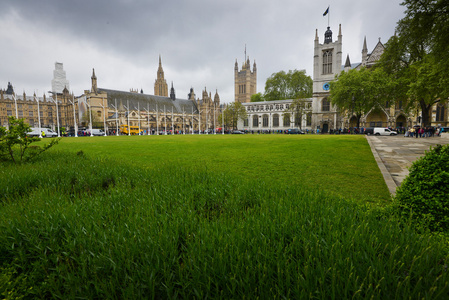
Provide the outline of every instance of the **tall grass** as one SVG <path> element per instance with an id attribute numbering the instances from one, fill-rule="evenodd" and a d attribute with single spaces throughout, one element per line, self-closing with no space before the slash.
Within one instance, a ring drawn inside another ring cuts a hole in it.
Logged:
<path id="1" fill-rule="evenodd" d="M 258 181 L 244 181 L 225 170 L 210 169 L 203 164 L 160 164 L 151 168 L 139 167 L 107 158 L 93 158 L 64 153 L 47 153 L 35 165 L 5 166 L 0 171 L 1 208 L 0 212 L 0 292 L 3 297 L 136 299 L 141 298 L 307 298 L 324 299 L 357 298 L 397 299 L 411 298 L 444 299 L 449 293 L 448 255 L 445 241 L 437 236 L 421 235 L 390 217 L 373 213 L 365 207 L 307 186 L 289 184 L 281 185 Z"/>
<path id="2" fill-rule="evenodd" d="M 390 202 L 390 194 L 364 136 L 274 135 L 246 135 L 242 136 L 228 135 L 201 135 L 179 136 L 122 136 L 74 138 L 63 139 L 55 150 L 62 150 L 74 153 L 81 150 L 93 157 L 110 157 L 133 165 L 151 168 L 159 168 L 167 164 L 178 165 L 189 169 L 191 165 L 201 165 L 212 171 L 220 171 L 231 175 L 242 181 L 259 181 L 279 185 L 297 185 L 308 186 L 341 196 L 358 200 L 362 203 L 370 202 L 384 204 Z"/>

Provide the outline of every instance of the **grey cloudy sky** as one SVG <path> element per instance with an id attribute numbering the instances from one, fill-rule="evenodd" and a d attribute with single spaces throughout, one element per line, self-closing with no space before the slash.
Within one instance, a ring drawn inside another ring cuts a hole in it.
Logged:
<path id="1" fill-rule="evenodd" d="M 234 65 L 237 58 L 240 68 L 245 56 L 245 44 L 251 64 L 256 60 L 258 80 L 257 91 L 263 93 L 266 79 L 273 73 L 283 70 L 304 69 L 311 77 L 313 70 L 313 44 L 316 28 L 321 43 L 329 20 L 322 14 L 330 4 L 330 26 L 336 40 L 338 32 L 338 24 L 342 25 L 343 45 L 343 63 L 348 53 L 352 63 L 360 61 L 363 39 L 366 35 L 369 52 L 373 49 L 379 38 L 385 43 L 393 34 L 397 21 L 404 16 L 404 7 L 400 6 L 400 0 L 315 0 L 232 0 L 218 1 L 196 0 L 38 0 L 5 0 L 0 11 L 0 89 L 5 89 L 9 80 L 17 92 L 31 94 L 36 91 L 39 95 L 51 89 L 55 61 L 63 63 L 71 92 L 80 96 L 85 89 L 90 89 L 91 68 L 95 68 L 99 87 L 118 90 L 143 89 L 144 93 L 153 94 L 159 55 L 161 55 L 166 80 L 169 85 L 173 82 L 177 97 L 186 99 L 190 88 L 194 88 L 197 98 L 205 87 L 214 94 L 217 88 L 222 102 L 232 102 L 234 98 Z"/>

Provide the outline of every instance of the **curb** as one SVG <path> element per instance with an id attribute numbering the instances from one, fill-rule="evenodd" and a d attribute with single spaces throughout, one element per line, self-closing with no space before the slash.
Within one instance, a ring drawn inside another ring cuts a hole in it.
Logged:
<path id="1" fill-rule="evenodd" d="M 371 140 L 371 136 L 365 135 L 374 157 L 381 172 L 384 178 L 384 180 L 388 188 L 391 195 L 393 196 L 395 195 L 397 186 L 391 175 L 387 169 L 384 163 L 380 157 L 378 153 Z"/>

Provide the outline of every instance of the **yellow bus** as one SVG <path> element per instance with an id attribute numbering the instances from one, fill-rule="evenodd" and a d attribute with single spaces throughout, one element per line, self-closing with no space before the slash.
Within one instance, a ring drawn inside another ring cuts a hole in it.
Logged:
<path id="1" fill-rule="evenodd" d="M 130 133 L 132 135 L 140 134 L 139 133 L 139 127 L 137 126 L 130 126 L 130 131 L 128 131 L 128 125 L 120 125 L 120 130 L 122 134 L 124 134 L 128 135 Z"/>

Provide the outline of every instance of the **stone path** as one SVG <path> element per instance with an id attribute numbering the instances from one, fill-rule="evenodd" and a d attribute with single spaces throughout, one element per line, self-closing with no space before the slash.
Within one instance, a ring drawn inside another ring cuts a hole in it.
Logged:
<path id="1" fill-rule="evenodd" d="M 396 187 L 400 185 L 409 172 L 408 168 L 412 165 L 413 162 L 423 155 L 432 147 L 438 144 L 449 144 L 449 133 L 443 133 L 442 137 L 422 138 L 416 138 L 404 137 L 403 135 L 393 136 L 366 136 L 367 140 L 369 144 L 391 194 L 395 195 Z"/>

